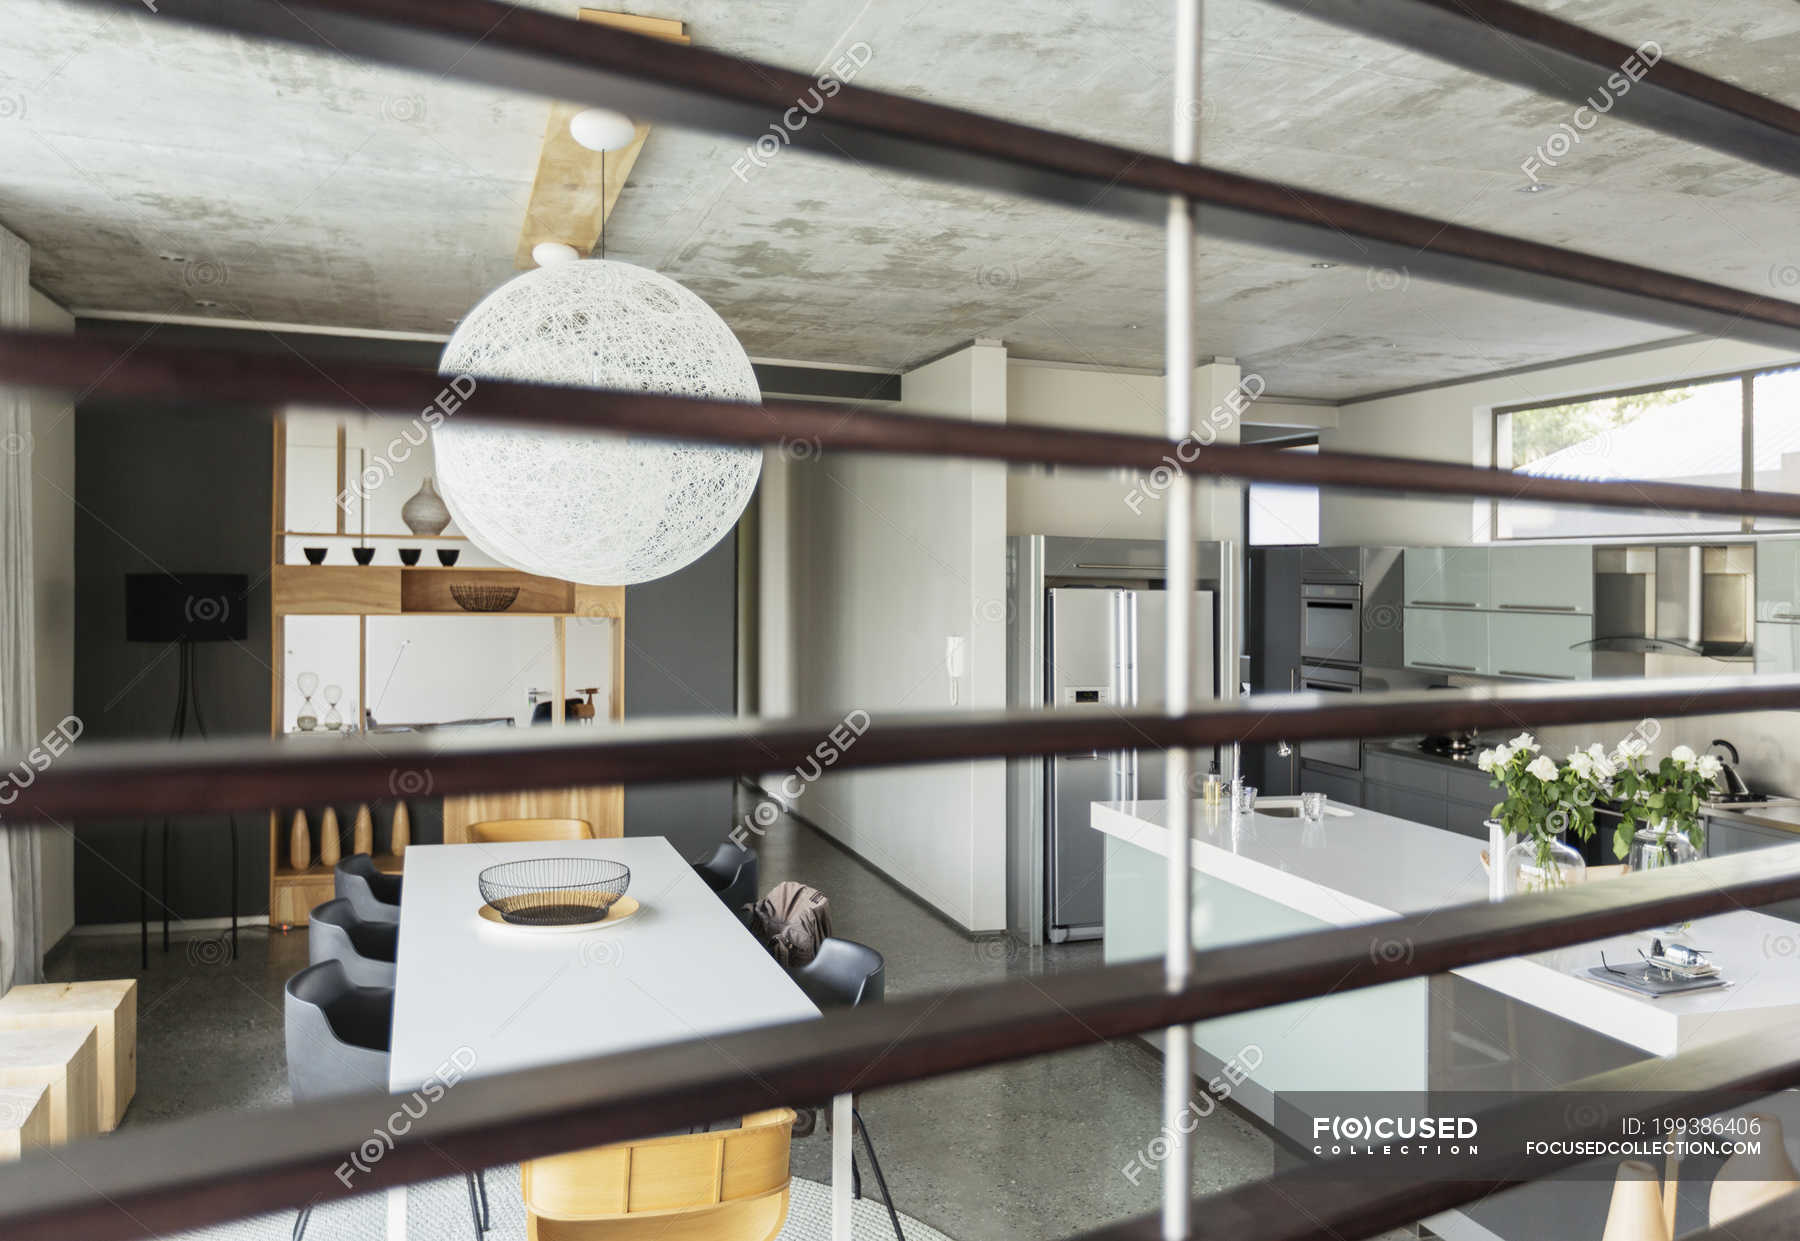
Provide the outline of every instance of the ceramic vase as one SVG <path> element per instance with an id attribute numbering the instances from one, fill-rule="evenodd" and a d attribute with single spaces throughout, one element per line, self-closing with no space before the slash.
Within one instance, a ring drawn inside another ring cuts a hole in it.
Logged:
<path id="1" fill-rule="evenodd" d="M 307 870 L 311 865 L 311 840 L 306 815 L 304 809 L 296 809 L 290 826 L 289 859 L 291 869 L 298 871 Z"/>
<path id="2" fill-rule="evenodd" d="M 1731 1156 L 1721 1167 L 1714 1181 L 1709 1198 L 1708 1217 L 1709 1228 L 1718 1229 L 1727 1221 L 1750 1212 L 1800 1187 L 1800 1174 L 1788 1158 L 1780 1118 L 1770 1114 L 1756 1113 L 1750 1118 L 1760 1123 L 1760 1133 L 1750 1141 L 1760 1141 L 1760 1150 L 1757 1154 L 1743 1153 Z"/>
<path id="3" fill-rule="evenodd" d="M 1665 1221 L 1661 1189 L 1656 1169 L 1650 1163 L 1628 1159 L 1619 1165 L 1603 1234 L 1602 1241 L 1671 1241 Z"/>
<path id="4" fill-rule="evenodd" d="M 334 808 L 326 807 L 321 816 L 320 837 L 320 859 L 326 865 L 335 867 L 341 856 L 341 832 L 338 819 Z"/>
<path id="5" fill-rule="evenodd" d="M 405 802 L 396 803 L 391 826 L 391 837 L 389 851 L 396 857 L 403 856 L 410 842 L 410 815 Z"/>
<path id="6" fill-rule="evenodd" d="M 404 503 L 401 510 L 402 520 L 415 535 L 436 535 L 441 533 L 449 523 L 451 515 L 446 505 L 435 488 L 433 476 L 428 475 L 417 492 Z"/>
<path id="7" fill-rule="evenodd" d="M 353 826 L 353 853 L 373 855 L 373 822 L 370 807 L 365 803 L 358 807 Z"/>

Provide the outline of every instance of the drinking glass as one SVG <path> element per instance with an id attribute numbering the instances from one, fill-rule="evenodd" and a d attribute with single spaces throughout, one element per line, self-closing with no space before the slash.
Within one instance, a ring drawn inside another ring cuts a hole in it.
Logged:
<path id="1" fill-rule="evenodd" d="M 1324 818 L 1327 795 L 1321 792 L 1302 792 L 1300 796 L 1300 812 L 1302 820 L 1308 823 L 1319 823 Z"/>
<path id="2" fill-rule="evenodd" d="M 1245 784 L 1239 787 L 1236 806 L 1236 810 L 1239 815 L 1247 816 L 1253 814 L 1258 791 L 1257 787 Z"/>

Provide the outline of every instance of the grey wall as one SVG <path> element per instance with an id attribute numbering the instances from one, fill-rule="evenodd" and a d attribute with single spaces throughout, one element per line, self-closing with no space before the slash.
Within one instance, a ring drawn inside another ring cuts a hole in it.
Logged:
<path id="1" fill-rule="evenodd" d="M 737 540 L 729 536 L 693 565 L 667 578 L 626 588 L 625 717 L 634 720 L 657 716 L 734 715 L 736 693 L 735 644 L 737 573 Z M 627 786 L 625 800 L 625 826 L 628 835 L 665 835 L 688 858 L 706 853 L 730 832 L 732 820 L 732 782 L 722 780 L 657 786 Z"/>
<path id="2" fill-rule="evenodd" d="M 85 724 L 84 742 L 167 737 L 176 698 L 178 659 L 175 648 L 124 641 L 124 574 L 136 572 L 218 572 L 245 574 L 253 586 L 247 598 L 232 602 L 249 613 L 248 640 L 195 646 L 195 679 L 200 708 L 211 736 L 268 734 L 270 705 L 268 571 L 272 436 L 266 419 L 94 401 L 81 404 L 76 425 L 75 709 Z M 78 923 L 125 922 L 138 917 L 138 821 L 77 823 L 75 914 Z M 223 915 L 229 907 L 227 818 L 183 818 L 173 828 L 169 902 L 178 917 Z M 266 818 L 239 815 L 240 909 L 247 914 L 266 909 Z M 154 847 L 150 859 L 150 893 L 163 892 Z"/>

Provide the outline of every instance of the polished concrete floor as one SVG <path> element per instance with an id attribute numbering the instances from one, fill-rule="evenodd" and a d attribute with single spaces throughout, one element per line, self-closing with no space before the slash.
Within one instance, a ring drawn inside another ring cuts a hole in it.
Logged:
<path id="1" fill-rule="evenodd" d="M 1140 1043 L 1127 1040 L 871 1093 L 859 1104 L 896 1200 L 903 1210 L 964 1241 L 1043 1241 L 1157 1209 L 1157 1173 L 1129 1176 L 1124 1171 L 1159 1133 L 1159 1063 Z M 307 961 L 304 932 L 284 935 L 257 930 L 242 933 L 240 957 L 233 963 L 221 939 L 178 940 L 165 957 L 153 940 L 151 970 L 142 976 L 138 1094 L 125 1123 L 134 1125 L 225 1108 L 240 1109 L 287 1102 L 281 1011 L 283 981 Z M 828 894 L 835 933 L 876 946 L 886 955 L 889 997 L 1095 965 L 1101 959 L 1098 944 L 1079 944 L 1032 950 L 1003 939 L 972 941 L 816 830 L 783 816 L 759 843 L 762 889 L 796 878 Z M 1210 1192 L 1266 1175 L 1272 1168 L 1272 1146 L 1251 1123 L 1221 1109 L 1201 1124 L 1193 1139 L 1195 1192 Z M 46 966 L 52 979 L 118 977 L 138 974 L 137 940 L 74 938 L 58 948 Z M 829 1143 L 823 1127 L 794 1145 L 794 1172 L 819 1181 L 829 1179 Z"/>

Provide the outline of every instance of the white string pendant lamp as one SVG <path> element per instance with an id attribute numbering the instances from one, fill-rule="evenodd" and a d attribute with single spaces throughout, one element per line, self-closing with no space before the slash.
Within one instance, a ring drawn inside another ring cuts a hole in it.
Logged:
<path id="1" fill-rule="evenodd" d="M 451 416 L 433 430 L 436 464 L 443 497 L 462 532 L 497 562 L 528 572 L 592 585 L 628 585 L 667 576 L 697 559 L 734 528 L 754 490 L 762 464 L 759 450 L 478 422 Z M 613 260 L 591 259 L 538 268 L 501 285 L 464 317 L 442 354 L 441 372 L 482 378 L 639 391 L 758 403 L 761 396 L 748 356 L 722 319 L 695 294 L 657 272 Z"/>

